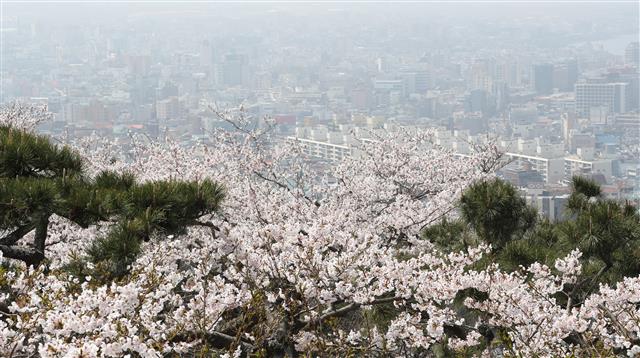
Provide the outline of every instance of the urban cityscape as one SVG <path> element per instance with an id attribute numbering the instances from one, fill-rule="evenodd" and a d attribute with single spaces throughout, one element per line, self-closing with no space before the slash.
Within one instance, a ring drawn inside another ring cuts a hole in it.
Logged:
<path id="1" fill-rule="evenodd" d="M 162 5 L 132 4 L 100 4 L 90 9 L 81 3 L 5 4 L 2 19 L 1 103 L 20 101 L 47 105 L 54 118 L 37 129 L 65 141 L 92 135 L 116 139 L 126 151 L 133 132 L 159 139 L 172 138 L 186 147 L 215 141 L 211 130 L 227 125 L 210 110 L 213 103 L 221 109 L 242 105 L 254 118 L 270 117 L 277 123 L 278 137 L 283 141 L 296 141 L 313 160 L 330 165 L 358 152 L 358 138 L 365 138 L 373 131 L 393 131 L 400 127 L 432 128 L 436 144 L 464 156 L 477 143 L 494 140 L 508 162 L 497 174 L 519 188 L 523 196 L 552 222 L 560 217 L 570 191 L 568 183 L 576 173 L 597 180 L 607 198 L 638 200 L 640 196 L 640 52 L 637 8 L 632 4 L 602 2 L 576 12 L 571 4 L 539 4 L 521 12 L 514 4 L 397 4 L 275 4 L 185 4 L 180 11 L 166 11 Z"/>
<path id="2" fill-rule="evenodd" d="M 0 0 L 0 358 L 296 358 L 301 357 L 406 358 L 640 357 L 640 0 L 507 0 L 293 1 L 113 0 Z"/>

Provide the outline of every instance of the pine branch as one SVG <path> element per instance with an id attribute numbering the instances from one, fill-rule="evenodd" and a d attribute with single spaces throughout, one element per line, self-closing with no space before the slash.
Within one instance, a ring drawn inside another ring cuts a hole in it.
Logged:
<path id="1" fill-rule="evenodd" d="M 19 227 L 15 230 L 4 237 L 0 239 L 0 245 L 13 245 L 32 230 L 36 227 L 32 223 L 25 225 Z"/>
<path id="2" fill-rule="evenodd" d="M 44 254 L 34 249 L 26 247 L 20 246 L 16 246 L 0 245 L 0 251 L 2 251 L 4 257 L 19 260 L 24 262 L 28 265 L 32 265 L 37 266 L 44 258 Z"/>

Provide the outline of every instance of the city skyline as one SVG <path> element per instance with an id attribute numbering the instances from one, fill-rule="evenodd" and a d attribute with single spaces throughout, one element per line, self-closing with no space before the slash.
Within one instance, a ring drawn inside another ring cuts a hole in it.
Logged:
<path id="1" fill-rule="evenodd" d="M 88 2 L 0 2 L 0 357 L 69 358 L 128 357 L 242 358 L 355 357 L 469 358 L 476 357 L 640 357 L 640 1 L 293 2 Z"/>
<path id="2" fill-rule="evenodd" d="M 571 176 L 578 172 L 596 177 L 614 197 L 638 198 L 640 139 L 638 57 L 638 4 L 629 2 L 550 2 L 406 3 L 194 3 L 91 3 L 3 3 L 1 103 L 17 100 L 47 104 L 54 116 L 53 121 L 40 127 L 41 132 L 71 140 L 95 134 L 108 138 L 118 138 L 126 152 L 129 133 L 174 138 L 186 146 L 214 141 L 211 131 L 224 126 L 207 107 L 213 103 L 225 109 L 242 105 L 253 117 L 271 116 L 279 125 L 279 141 L 297 140 L 313 160 L 334 162 L 358 152 L 355 139 L 369 130 L 390 132 L 401 126 L 434 129 L 436 143 L 464 155 L 470 150 L 469 144 L 492 135 L 512 162 L 501 174 L 522 189 L 523 195 L 533 198 L 566 194 Z"/>

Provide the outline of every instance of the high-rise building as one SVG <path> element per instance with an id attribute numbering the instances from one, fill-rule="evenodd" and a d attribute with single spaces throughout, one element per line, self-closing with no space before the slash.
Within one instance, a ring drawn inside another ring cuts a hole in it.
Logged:
<path id="1" fill-rule="evenodd" d="M 569 138 L 568 142 L 569 146 L 569 153 L 576 153 L 578 148 L 595 148 L 595 138 L 593 134 L 576 132 L 576 130 L 569 130 Z"/>
<path id="2" fill-rule="evenodd" d="M 553 87 L 557 88 L 561 91 L 569 91 L 573 90 L 573 87 L 569 87 L 568 76 L 568 68 L 563 65 L 555 65 L 553 72 Z"/>
<path id="3" fill-rule="evenodd" d="M 200 45 L 200 58 L 199 56 L 200 62 L 200 66 L 205 69 L 209 68 L 213 65 L 214 61 L 214 51 L 211 45 L 208 40 L 204 40 Z"/>
<path id="4" fill-rule="evenodd" d="M 626 101 L 627 99 L 627 83 L 607 83 L 587 81 L 575 84 L 576 100 L 576 111 L 579 116 L 586 117 L 590 115 L 591 108 L 598 107 L 604 107 L 610 113 L 624 113 L 627 109 Z"/>
<path id="5" fill-rule="evenodd" d="M 376 68 L 378 73 L 387 73 L 391 71 L 390 61 L 386 58 L 381 57 L 376 59 Z"/>
<path id="6" fill-rule="evenodd" d="M 488 96 L 487 92 L 481 89 L 472 90 L 465 98 L 465 112 L 482 112 L 484 115 L 487 111 L 488 107 Z"/>
<path id="7" fill-rule="evenodd" d="M 619 82 L 628 84 L 625 91 L 626 93 L 626 100 L 625 107 L 626 111 L 632 111 L 640 108 L 640 67 L 635 69 L 622 69 L 619 71 L 611 70 L 606 76 L 607 82 Z"/>
<path id="8" fill-rule="evenodd" d="M 428 95 L 421 99 L 417 107 L 417 113 L 418 117 L 438 118 L 438 114 L 437 110 L 439 101 L 438 96 L 432 94 L 428 94 Z"/>
<path id="9" fill-rule="evenodd" d="M 431 72 L 429 71 L 418 71 L 416 74 L 416 90 L 420 93 L 426 93 L 428 89 L 432 87 L 433 82 L 433 78 Z"/>
<path id="10" fill-rule="evenodd" d="M 261 71 L 253 74 L 252 79 L 253 88 L 257 89 L 258 90 L 264 90 L 268 89 L 272 87 L 272 79 L 273 77 L 271 72 L 267 71 Z"/>
<path id="11" fill-rule="evenodd" d="M 453 115 L 453 128 L 456 130 L 469 131 L 469 134 L 476 135 L 480 133 L 484 133 L 487 129 L 488 125 L 488 121 L 486 117 L 483 117 L 481 113 L 477 112 L 466 113 L 458 112 Z"/>
<path id="12" fill-rule="evenodd" d="M 637 41 L 629 43 L 625 49 L 625 63 L 633 66 L 637 68 L 640 68 L 640 42 Z"/>
<path id="13" fill-rule="evenodd" d="M 569 143 L 571 131 L 576 128 L 576 122 L 575 113 L 571 112 L 570 112 L 562 114 L 562 116 L 563 136 L 565 143 Z"/>
<path id="14" fill-rule="evenodd" d="M 160 87 L 156 89 L 156 100 L 162 100 L 179 95 L 179 88 L 173 82 L 167 81 Z"/>
<path id="15" fill-rule="evenodd" d="M 520 80 L 518 70 L 518 64 L 514 61 L 504 61 L 497 62 L 495 66 L 494 77 L 493 75 L 494 82 L 503 82 L 507 84 L 511 87 L 516 87 L 520 84 Z"/>
<path id="16" fill-rule="evenodd" d="M 78 123 L 85 122 L 89 116 L 89 105 L 85 103 L 67 103 L 65 110 L 65 119 L 67 122 L 76 124 Z"/>
<path id="17" fill-rule="evenodd" d="M 170 97 L 163 100 L 156 101 L 156 116 L 158 120 L 162 120 L 175 119 L 179 117 L 181 112 L 180 103 L 177 97 Z"/>
<path id="18" fill-rule="evenodd" d="M 556 222 L 564 219 L 565 218 L 564 214 L 566 205 L 570 194 L 565 194 L 557 195 L 548 191 L 531 188 L 532 189 L 527 188 L 527 192 L 525 199 L 528 204 L 538 209 L 539 214 L 552 222 Z"/>
<path id="19" fill-rule="evenodd" d="M 483 60 L 478 60 L 472 65 L 471 72 L 471 90 L 475 90 L 478 89 L 488 91 L 492 91 L 493 75 L 495 65 L 494 61 L 489 59 L 481 59 Z"/>
<path id="20" fill-rule="evenodd" d="M 553 92 L 554 84 L 553 86 L 554 64 L 538 64 L 533 66 L 532 72 L 533 88 L 539 94 L 550 94 Z"/>
<path id="21" fill-rule="evenodd" d="M 573 90 L 575 84 L 578 80 L 579 76 L 579 71 L 578 62 L 576 58 L 575 58 L 565 62 L 564 65 L 567 69 L 567 76 L 568 90 L 571 91 Z"/>
<path id="22" fill-rule="evenodd" d="M 221 81 L 223 85 L 228 86 L 241 86 L 247 82 L 248 73 L 247 68 L 247 64 L 246 57 L 242 55 L 236 54 L 230 54 L 226 56 L 222 64 L 221 69 Z"/>
<path id="23" fill-rule="evenodd" d="M 401 96 L 406 96 L 406 91 L 405 82 L 402 80 L 394 80 L 380 79 L 376 79 L 373 84 L 374 90 L 378 96 L 381 94 L 387 97 L 392 93 L 397 93 Z"/>
<path id="24" fill-rule="evenodd" d="M 608 183 L 611 179 L 613 174 L 614 162 L 612 159 L 597 159 L 588 157 L 584 158 L 579 152 L 578 155 L 565 157 L 564 162 L 565 178 L 568 179 L 576 175 L 584 176 L 603 175 Z"/>
<path id="25" fill-rule="evenodd" d="M 510 152 L 505 153 L 506 158 L 510 159 L 509 166 L 522 167 L 528 167 L 540 174 L 545 183 L 550 184 L 554 184 L 560 182 L 564 177 L 564 158 L 546 158 L 542 157 Z"/>
<path id="26" fill-rule="evenodd" d="M 552 88 L 558 88 L 560 91 L 567 92 L 573 91 L 575 83 L 577 82 L 578 76 L 578 67 L 576 58 L 568 61 L 561 62 L 553 65 L 553 81 Z"/>
<path id="27" fill-rule="evenodd" d="M 366 87 L 362 86 L 358 86 L 355 88 L 351 89 L 350 94 L 350 101 L 354 109 L 363 110 L 368 108 L 370 103 L 370 91 Z"/>
<path id="28" fill-rule="evenodd" d="M 97 123 L 95 122 L 105 121 L 106 117 L 105 107 L 103 103 L 98 100 L 92 99 L 89 103 L 87 110 L 87 116 L 86 120 L 91 123 Z"/>
<path id="29" fill-rule="evenodd" d="M 495 94 L 496 110 L 500 112 L 506 110 L 509 104 L 509 86 L 504 82 L 497 82 L 494 84 Z"/>
<path id="30" fill-rule="evenodd" d="M 523 125 L 531 124 L 535 122 L 538 118 L 538 111 L 535 106 L 530 104 L 525 104 L 527 105 L 514 106 L 510 108 L 509 115 L 509 119 L 512 124 Z"/>
<path id="31" fill-rule="evenodd" d="M 125 57 L 126 59 L 127 67 L 130 74 L 135 75 L 141 75 L 143 76 L 148 74 L 151 63 L 151 57 L 148 55 L 130 55 Z"/>

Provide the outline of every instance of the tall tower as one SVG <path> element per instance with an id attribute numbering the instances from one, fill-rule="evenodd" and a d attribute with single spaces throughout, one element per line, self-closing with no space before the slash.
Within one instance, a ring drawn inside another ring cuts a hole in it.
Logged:
<path id="1" fill-rule="evenodd" d="M 247 77 L 247 67 L 246 60 L 245 56 L 237 54 L 230 54 L 225 57 L 225 59 L 222 65 L 222 81 L 224 85 L 229 86 L 240 86 L 246 83 Z"/>
<path id="2" fill-rule="evenodd" d="M 640 42 L 637 41 L 629 43 L 625 49 L 625 63 L 633 66 L 637 68 L 640 68 Z"/>
<path id="3" fill-rule="evenodd" d="M 532 70 L 533 88 L 539 94 L 551 94 L 553 90 L 553 78 L 554 68 L 553 64 L 538 64 L 533 66 Z"/>

